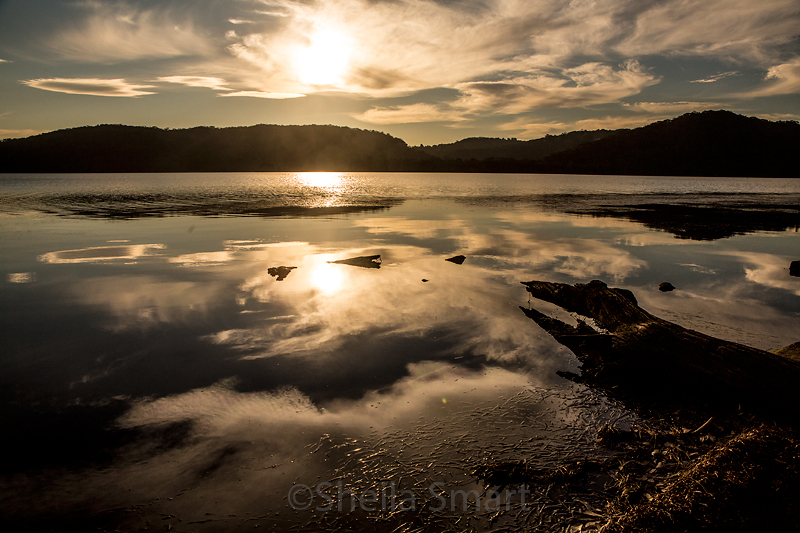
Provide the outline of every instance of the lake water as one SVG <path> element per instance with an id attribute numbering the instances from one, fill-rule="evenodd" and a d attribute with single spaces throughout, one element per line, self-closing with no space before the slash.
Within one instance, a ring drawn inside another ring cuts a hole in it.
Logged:
<path id="1" fill-rule="evenodd" d="M 0 493 L 3 520 L 32 527 L 72 526 L 81 529 L 216 531 L 267 529 L 395 531 L 539 527 L 564 530 L 576 501 L 591 507 L 597 494 L 530 495 L 546 503 L 527 509 L 516 494 L 512 509 L 474 508 L 475 493 L 467 512 L 451 498 L 456 490 L 482 490 L 473 472 L 483 463 L 524 460 L 543 469 L 609 453 L 595 444 L 596 430 L 605 423 L 630 424 L 637 418 L 614 401 L 555 375 L 557 370 L 578 371 L 578 360 L 521 313 L 529 305 L 563 319 L 574 320 L 567 313 L 528 298 L 521 281 L 587 282 L 596 278 L 633 291 L 643 309 L 668 320 L 722 338 L 772 351 L 800 340 L 800 278 L 789 275 L 790 261 L 800 260 L 800 180 L 451 174 L 268 173 L 260 174 L 114 175 L 0 175 L 0 324 L 4 336 L 0 368 L 0 409 L 4 430 Z M 332 261 L 378 254 L 381 262 L 356 266 Z M 666 280 L 678 289 L 664 294 L 656 287 Z M 402 494 L 416 506 L 391 506 Z M 456 254 L 467 257 L 462 264 L 445 261 Z M 337 490 L 345 508 L 335 508 Z"/>

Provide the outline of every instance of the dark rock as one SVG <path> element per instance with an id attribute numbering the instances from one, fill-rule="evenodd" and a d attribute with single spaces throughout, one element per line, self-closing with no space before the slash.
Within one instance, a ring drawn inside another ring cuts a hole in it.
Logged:
<path id="1" fill-rule="evenodd" d="M 424 283 L 430 281 L 427 279 L 422 279 L 422 283 L 423 281 Z"/>
<path id="2" fill-rule="evenodd" d="M 600 282 L 570 285 L 540 281 L 523 282 L 533 298 L 554 304 L 569 312 L 592 319 L 599 330 L 580 319 L 575 327 L 531 308 L 520 307 L 522 311 L 559 342 L 571 350 L 581 362 L 580 382 L 650 405 L 671 406 L 676 403 L 728 410 L 737 405 L 744 405 L 769 412 L 770 417 L 800 421 L 797 411 L 796 385 L 800 380 L 800 365 L 789 358 L 709 336 L 654 316 L 637 305 L 626 295 L 610 288 Z"/>
<path id="3" fill-rule="evenodd" d="M 659 284 L 658 289 L 662 292 L 667 292 L 675 290 L 675 288 L 671 283 L 667 282 L 661 282 L 663 283 Z"/>
<path id="4" fill-rule="evenodd" d="M 790 275 L 796 277 L 800 277 L 800 261 L 792 261 L 790 265 Z"/>
<path id="5" fill-rule="evenodd" d="M 328 261 L 328 263 L 341 264 L 366 268 L 380 268 L 381 262 L 381 255 L 373 255 L 371 256 L 362 256 L 345 259 L 334 261 Z"/>
<path id="6" fill-rule="evenodd" d="M 460 265 L 465 261 L 466 257 L 463 255 L 460 255 L 445 259 L 447 261 Z"/>
<path id="7" fill-rule="evenodd" d="M 800 342 L 795 342 L 795 343 L 775 351 L 773 353 L 782 357 L 795 361 L 800 362 Z"/>
<path id="8" fill-rule="evenodd" d="M 278 267 L 272 267 L 268 268 L 268 274 L 272 276 L 277 278 L 276 281 L 283 281 L 288 275 L 295 267 L 280 266 Z"/>

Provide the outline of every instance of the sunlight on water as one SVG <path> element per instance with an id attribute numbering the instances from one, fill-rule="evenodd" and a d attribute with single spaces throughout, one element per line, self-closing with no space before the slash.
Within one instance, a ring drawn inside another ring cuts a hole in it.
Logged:
<path id="1" fill-rule="evenodd" d="M 296 175 L 303 185 L 311 187 L 334 189 L 340 187 L 343 183 L 343 177 L 342 173 L 332 172 L 303 172 Z"/>
<path id="2" fill-rule="evenodd" d="M 345 277 L 344 268 L 340 265 L 330 264 L 323 261 L 313 268 L 310 274 L 311 283 L 315 287 L 325 293 L 330 294 L 337 292 L 343 287 Z"/>

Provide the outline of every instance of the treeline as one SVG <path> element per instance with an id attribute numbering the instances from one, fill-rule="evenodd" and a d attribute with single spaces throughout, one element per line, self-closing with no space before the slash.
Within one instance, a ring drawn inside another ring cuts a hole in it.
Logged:
<path id="1" fill-rule="evenodd" d="M 596 130 L 592 131 L 578 131 L 557 135 L 550 135 L 537 139 L 525 141 L 514 139 L 488 138 L 468 138 L 453 143 L 418 147 L 421 151 L 444 160 L 475 160 L 479 161 L 494 160 L 539 161 L 553 154 L 561 152 L 575 148 L 583 144 L 605 138 L 615 132 L 607 130 Z"/>
<path id="2" fill-rule="evenodd" d="M 411 148 L 401 140 L 384 133 L 334 126 L 287 126 L 267 125 L 227 128 L 202 127 L 179 130 L 113 125 L 76 128 L 0 142 L 0 172 L 228 172 L 243 171 L 408 171 L 609 174 L 632 175 L 800 177 L 796 154 L 800 152 L 800 125 L 796 122 L 775 122 L 722 111 L 706 111 L 659 122 L 635 129 L 582 131 L 528 141 L 509 139 L 472 138 L 449 144 Z"/>
<path id="3" fill-rule="evenodd" d="M 203 127 L 170 130 L 148 127 L 103 125 L 62 130 L 22 139 L 7 140 L 0 143 L 0 172 L 85 173 L 116 172 L 212 172 L 263 171 L 312 171 L 323 170 L 382 171 L 397 170 L 406 160 L 410 163 L 430 156 L 413 150 L 403 141 L 384 133 L 334 126 L 290 126 L 262 125 L 226 128 Z"/>
<path id="4" fill-rule="evenodd" d="M 652 175 L 687 176 L 800 177 L 800 168 L 797 155 L 800 151 L 800 124 L 790 121 L 774 122 L 724 111 L 707 111 L 700 113 L 692 113 L 632 130 L 621 130 L 605 138 L 550 156 L 543 161 L 543 171 L 550 172 L 588 174 Z"/>

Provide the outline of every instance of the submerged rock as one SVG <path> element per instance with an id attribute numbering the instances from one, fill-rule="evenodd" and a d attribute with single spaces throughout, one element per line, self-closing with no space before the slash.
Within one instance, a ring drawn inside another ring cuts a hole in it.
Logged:
<path id="1" fill-rule="evenodd" d="M 268 268 L 268 273 L 269 275 L 277 278 L 276 281 L 283 281 L 293 269 L 298 268 L 296 267 L 278 266 L 280 267 L 272 267 Z"/>

